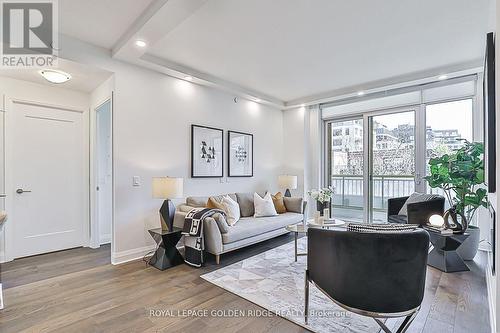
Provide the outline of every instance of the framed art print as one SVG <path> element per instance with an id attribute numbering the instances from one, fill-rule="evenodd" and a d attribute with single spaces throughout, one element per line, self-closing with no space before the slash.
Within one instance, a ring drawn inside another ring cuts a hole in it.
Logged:
<path id="1" fill-rule="evenodd" d="M 196 125 L 191 125 L 191 178 L 218 178 L 223 177 L 223 166 L 224 162 L 223 153 L 223 129 L 214 128 Z"/>
<path id="2" fill-rule="evenodd" d="M 253 177 L 253 135 L 234 131 L 228 131 L 228 177 Z"/>

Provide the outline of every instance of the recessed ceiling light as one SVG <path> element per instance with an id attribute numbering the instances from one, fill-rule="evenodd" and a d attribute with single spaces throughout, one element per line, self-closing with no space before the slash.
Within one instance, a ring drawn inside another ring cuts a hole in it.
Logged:
<path id="1" fill-rule="evenodd" d="M 71 79 L 71 75 L 67 73 L 61 71 L 53 70 L 43 70 L 39 72 L 47 81 L 58 84 L 63 83 Z"/>
<path id="2" fill-rule="evenodd" d="M 358 91 L 357 94 L 357 96 L 362 96 L 366 93 L 363 91 Z"/>
<path id="3" fill-rule="evenodd" d="M 438 80 L 445 80 L 449 77 L 448 76 L 443 74 L 444 75 L 440 75 L 438 78 Z"/>
<path id="4" fill-rule="evenodd" d="M 191 76 L 185 76 L 184 79 L 188 81 L 192 81 L 193 79 L 193 77 Z"/>
<path id="5" fill-rule="evenodd" d="M 147 43 L 145 41 L 141 40 L 136 40 L 135 43 L 136 46 L 143 48 L 147 46 Z"/>

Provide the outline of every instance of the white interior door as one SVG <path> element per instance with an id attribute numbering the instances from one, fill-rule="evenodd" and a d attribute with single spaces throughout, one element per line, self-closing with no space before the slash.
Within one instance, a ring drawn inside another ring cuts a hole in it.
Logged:
<path id="1" fill-rule="evenodd" d="M 100 245 L 112 242 L 111 241 L 112 199 L 112 152 L 111 129 L 111 100 L 108 100 L 96 109 L 97 121 L 97 158 L 98 164 L 97 168 L 98 180 L 97 204 L 99 227 L 99 241 Z"/>
<path id="2" fill-rule="evenodd" d="M 21 257 L 81 246 L 84 238 L 83 234 L 85 193 L 84 186 L 84 133 L 82 113 L 22 103 L 13 103 L 13 121 L 10 127 L 12 131 L 12 178 L 13 215 L 12 224 L 14 232 L 14 257 Z"/>

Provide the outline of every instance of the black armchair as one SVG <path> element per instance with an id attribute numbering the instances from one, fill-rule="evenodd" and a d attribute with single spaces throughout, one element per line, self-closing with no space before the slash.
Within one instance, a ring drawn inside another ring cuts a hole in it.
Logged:
<path id="1" fill-rule="evenodd" d="M 442 216 L 444 214 L 445 198 L 437 195 L 433 198 L 425 201 L 410 203 L 407 206 L 408 216 L 399 215 L 399 212 L 409 197 L 388 198 L 388 204 L 387 219 L 389 223 L 403 223 L 414 224 L 422 226 L 427 224 L 430 216 L 437 214 Z"/>
<path id="2" fill-rule="evenodd" d="M 335 303 L 347 310 L 355 313 L 373 318 L 382 328 L 386 332 L 391 332 L 380 318 L 406 317 L 397 332 L 405 332 L 417 314 L 424 296 L 429 237 L 428 233 L 422 229 L 412 231 L 396 233 L 369 233 L 331 230 L 311 228 L 308 231 L 308 243 L 307 266 L 305 284 L 305 320 L 307 325 L 309 309 L 309 282 L 311 282 Z"/>

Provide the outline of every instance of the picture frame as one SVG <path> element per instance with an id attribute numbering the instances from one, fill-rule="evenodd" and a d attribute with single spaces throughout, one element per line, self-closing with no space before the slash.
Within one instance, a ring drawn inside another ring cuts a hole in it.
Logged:
<path id="1" fill-rule="evenodd" d="M 211 127 L 191 124 L 191 178 L 222 178 L 224 173 L 224 153 L 223 130 L 221 129 Z"/>
<path id="2" fill-rule="evenodd" d="M 235 131 L 228 131 L 228 177 L 253 177 L 254 161 L 253 134 Z"/>

